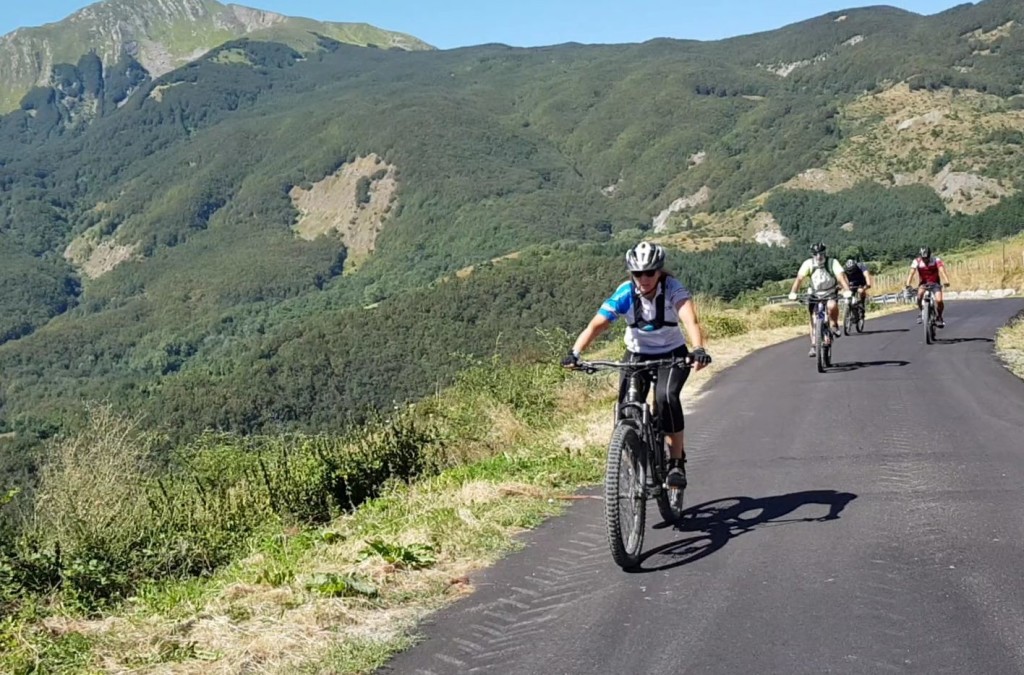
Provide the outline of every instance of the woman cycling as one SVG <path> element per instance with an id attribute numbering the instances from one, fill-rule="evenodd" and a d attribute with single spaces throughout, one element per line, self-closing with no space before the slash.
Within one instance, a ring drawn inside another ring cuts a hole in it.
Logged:
<path id="1" fill-rule="evenodd" d="M 563 359 L 562 365 L 570 368 L 578 365 L 581 353 L 620 316 L 628 321 L 625 336 L 626 352 L 623 361 L 643 361 L 690 355 L 695 369 L 699 370 L 711 363 L 711 357 L 705 350 L 703 336 L 692 295 L 674 275 L 664 269 L 665 251 L 661 246 L 644 241 L 631 248 L 626 255 L 626 266 L 632 277 L 620 285 L 577 338 L 570 353 Z M 670 469 L 666 482 L 670 488 L 686 488 L 684 437 L 684 417 L 679 395 L 690 371 L 686 367 L 660 368 L 657 373 L 655 392 L 656 407 L 670 450 Z M 619 398 L 620 404 L 628 391 L 628 376 L 623 373 L 620 377 Z M 646 399 L 651 379 L 642 375 L 641 394 Z M 681 321 L 694 347 L 692 352 L 688 351 L 685 337 L 679 327 Z"/>

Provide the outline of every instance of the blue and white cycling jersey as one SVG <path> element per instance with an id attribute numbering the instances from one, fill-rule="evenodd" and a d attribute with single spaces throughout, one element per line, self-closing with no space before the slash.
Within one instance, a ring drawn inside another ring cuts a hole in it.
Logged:
<path id="1" fill-rule="evenodd" d="M 657 354 L 666 353 L 685 345 L 685 337 L 678 324 L 679 320 L 676 307 L 693 296 L 677 278 L 669 276 L 665 278 L 663 286 L 665 295 L 664 310 L 664 322 L 676 325 L 665 325 L 658 329 L 646 330 L 640 327 L 627 327 L 625 335 L 626 348 L 631 352 L 645 354 Z M 632 281 L 626 281 L 618 287 L 611 297 L 603 303 L 598 313 L 613 322 L 623 316 L 629 324 L 636 324 L 634 311 Z M 659 291 L 652 300 L 640 296 L 641 318 L 653 322 L 657 314 L 657 296 L 661 294 L 662 284 L 659 284 Z"/>

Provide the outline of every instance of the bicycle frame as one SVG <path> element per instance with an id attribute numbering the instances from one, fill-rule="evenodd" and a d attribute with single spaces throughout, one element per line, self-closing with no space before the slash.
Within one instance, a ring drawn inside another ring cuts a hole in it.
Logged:
<path id="1" fill-rule="evenodd" d="M 806 296 L 806 302 L 814 301 L 816 305 L 814 313 L 814 332 L 816 339 L 816 345 L 821 346 L 822 344 L 829 345 L 831 342 L 831 333 L 829 329 L 829 325 L 827 313 L 827 307 L 828 303 L 831 298 L 822 298 L 814 296 Z"/>
<path id="2" fill-rule="evenodd" d="M 924 326 L 926 344 L 931 344 L 935 339 L 936 306 L 936 302 L 934 294 L 935 284 L 927 284 L 925 288 L 921 301 L 922 305 L 922 322 Z"/>
<path id="3" fill-rule="evenodd" d="M 836 296 L 826 297 L 808 295 L 804 297 L 806 303 L 816 302 L 813 314 L 813 333 L 816 352 L 816 367 L 819 373 L 824 373 L 826 368 L 831 366 L 831 359 L 832 335 L 827 312 L 828 302 Z"/>
<path id="4" fill-rule="evenodd" d="M 865 306 L 862 301 L 855 292 L 851 297 L 845 299 L 846 310 L 852 314 L 850 315 L 858 319 Z"/>
<path id="5" fill-rule="evenodd" d="M 828 324 L 827 309 L 827 300 L 819 299 L 815 311 L 816 333 L 820 341 L 818 346 L 823 346 L 828 344 L 830 336 L 826 332 Z"/>
<path id="6" fill-rule="evenodd" d="M 644 371 L 654 371 L 651 379 L 650 388 L 655 388 L 657 383 L 657 370 L 664 367 L 679 367 L 690 368 L 693 364 L 689 359 L 668 358 L 656 360 L 633 362 L 618 362 L 604 361 L 582 362 L 580 368 L 587 372 L 593 373 L 600 369 L 617 369 L 629 371 L 627 392 L 624 400 L 616 405 L 616 426 L 624 419 L 634 420 L 638 425 L 637 429 L 648 450 L 648 455 L 645 459 L 647 467 L 653 469 L 653 485 L 647 485 L 648 496 L 656 496 L 662 491 L 662 483 L 667 473 L 666 455 L 664 451 L 665 434 L 660 428 L 655 418 L 656 409 L 645 400 L 640 400 L 640 373 Z"/>
<path id="7" fill-rule="evenodd" d="M 626 570 L 639 565 L 643 544 L 647 502 L 653 496 L 664 520 L 675 524 L 683 515 L 683 488 L 667 488 L 667 454 L 662 430 L 657 423 L 652 406 L 647 403 L 646 396 L 641 399 L 641 372 L 652 371 L 649 385 L 657 385 L 657 369 L 665 367 L 689 367 L 693 364 L 687 359 L 670 358 L 636 362 L 580 362 L 577 368 L 591 374 L 603 368 L 620 369 L 629 380 L 624 399 L 617 403 L 615 427 L 609 445 L 605 475 L 605 516 L 611 553 L 614 561 Z"/>
<path id="8" fill-rule="evenodd" d="M 934 293 L 932 287 L 926 287 L 925 291 L 922 297 L 922 303 L 927 303 L 929 306 L 934 307 L 935 299 Z"/>
<path id="9" fill-rule="evenodd" d="M 640 399 L 640 371 L 629 374 L 629 384 L 625 400 L 618 404 L 617 421 L 626 418 L 638 419 L 640 424 L 638 430 L 648 450 L 647 462 L 649 467 L 654 469 L 653 478 L 655 478 L 653 489 L 654 493 L 660 490 L 660 482 L 665 475 L 664 452 L 658 452 L 664 445 L 664 434 L 655 422 L 654 415 L 656 411 L 647 401 Z M 655 387 L 657 382 L 656 370 L 649 386 Z M 634 417 L 626 413 L 633 409 L 639 414 Z M 649 493 L 653 486 L 648 485 Z"/>

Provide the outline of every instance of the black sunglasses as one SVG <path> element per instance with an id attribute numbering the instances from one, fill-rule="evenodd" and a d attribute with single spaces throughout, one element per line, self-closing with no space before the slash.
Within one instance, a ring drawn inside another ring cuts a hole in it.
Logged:
<path id="1" fill-rule="evenodd" d="M 632 275 L 637 278 L 642 277 L 652 277 L 657 274 L 657 270 L 645 270 L 647 271 L 632 272 Z"/>

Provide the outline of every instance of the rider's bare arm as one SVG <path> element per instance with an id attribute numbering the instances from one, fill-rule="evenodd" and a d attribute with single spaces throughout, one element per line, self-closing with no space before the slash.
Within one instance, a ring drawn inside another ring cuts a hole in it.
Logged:
<path id="1" fill-rule="evenodd" d="M 693 299 L 688 298 L 680 302 L 676 307 L 676 311 L 682 325 L 685 329 L 689 343 L 694 350 L 705 347 L 704 335 Z M 705 366 L 697 362 L 694 366 L 695 370 L 700 370 Z"/>
<path id="2" fill-rule="evenodd" d="M 676 306 L 676 311 L 685 330 L 688 338 L 689 343 L 693 349 L 701 348 L 705 347 L 703 330 L 702 330 L 694 303 L 693 299 L 685 299 Z"/>
<path id="3" fill-rule="evenodd" d="M 580 354 L 602 333 L 610 327 L 612 322 L 606 317 L 598 312 L 591 320 L 585 329 L 580 333 L 575 342 L 572 349 L 574 353 Z"/>

